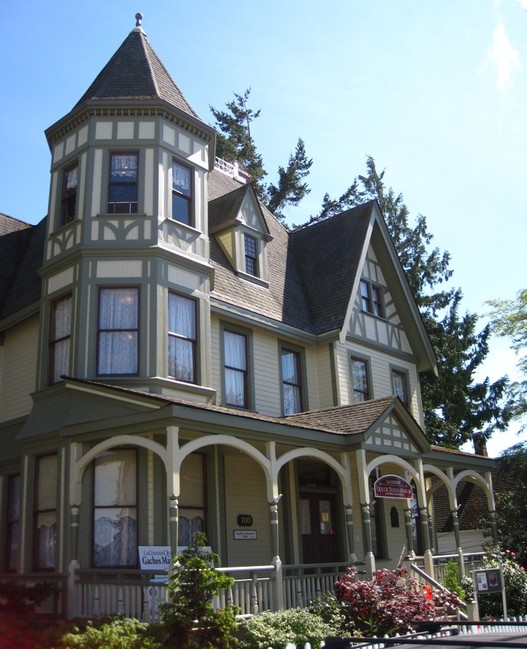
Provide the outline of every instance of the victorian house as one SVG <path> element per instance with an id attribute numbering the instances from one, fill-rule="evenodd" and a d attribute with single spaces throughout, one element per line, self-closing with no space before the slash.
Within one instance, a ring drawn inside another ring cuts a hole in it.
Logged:
<path id="1" fill-rule="evenodd" d="M 215 159 L 215 131 L 193 110 L 150 45 L 138 19 L 137 24 L 73 109 L 46 130 L 52 158 L 48 216 L 35 227 L 0 215 L 0 578 L 15 577 L 31 583 L 52 579 L 57 586 L 56 611 L 67 615 L 117 612 L 145 617 L 145 574 L 139 564 L 140 548 L 175 551 L 191 542 L 195 531 L 203 531 L 225 567 L 247 569 L 253 588 L 260 587 L 260 608 L 296 605 L 309 577 L 356 561 L 367 576 L 378 566 L 395 566 L 403 557 L 419 555 L 431 573 L 437 548 L 432 497 L 439 488 L 445 490 L 453 522 L 452 547 L 462 550 L 463 540 L 457 521 L 457 495 L 461 482 L 475 483 L 492 513 L 491 459 L 431 446 L 424 430 L 419 375 L 436 367 L 434 353 L 377 203 L 371 202 L 300 230 L 288 232 L 258 200 L 248 178 L 233 165 Z"/>

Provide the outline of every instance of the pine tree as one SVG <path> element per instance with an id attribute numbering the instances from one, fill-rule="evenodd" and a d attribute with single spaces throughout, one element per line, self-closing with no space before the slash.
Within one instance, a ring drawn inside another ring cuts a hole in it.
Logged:
<path id="1" fill-rule="evenodd" d="M 303 140 L 299 137 L 294 154 L 290 155 L 288 165 L 285 170 L 281 165 L 278 170 L 278 185 L 270 184 L 267 189 L 266 203 L 268 207 L 280 221 L 284 219 L 283 211 L 285 207 L 289 205 L 296 206 L 310 191 L 307 183 L 302 180 L 308 176 L 313 160 L 307 157 Z"/>
<path id="2" fill-rule="evenodd" d="M 339 199 L 333 200 L 326 193 L 321 211 L 310 219 L 309 223 L 318 221 L 370 200 L 377 200 L 382 212 L 437 357 L 438 377 L 430 372 L 421 374 L 421 386 L 425 419 L 425 428 L 430 439 L 435 444 L 455 448 L 467 441 L 473 440 L 477 452 L 484 451 L 484 442 L 495 430 L 505 430 L 511 414 L 509 407 L 502 403 L 509 382 L 505 377 L 491 383 L 488 378 L 480 382 L 475 381 L 475 373 L 488 354 L 489 326 L 477 331 L 478 316 L 470 313 L 460 314 L 461 289 L 447 287 L 452 275 L 449 253 L 430 246 L 434 237 L 428 230 L 426 217 L 418 215 L 414 225 L 410 225 L 410 214 L 402 196 L 384 183 L 384 171 L 378 172 L 372 157 L 367 159 L 367 173 L 359 176 Z"/>

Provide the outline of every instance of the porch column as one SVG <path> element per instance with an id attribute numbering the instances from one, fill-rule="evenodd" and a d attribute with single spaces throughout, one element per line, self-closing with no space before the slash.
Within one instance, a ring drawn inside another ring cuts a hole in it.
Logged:
<path id="1" fill-rule="evenodd" d="M 417 498 L 419 510 L 419 520 L 423 545 L 424 564 L 425 570 L 430 577 L 434 578 L 433 556 L 430 547 L 429 527 L 428 520 L 429 522 L 428 510 L 426 505 L 427 501 L 426 494 L 425 481 L 422 461 L 419 457 L 414 463 L 419 475 L 419 479 L 416 485 L 417 489 Z"/>
<path id="2" fill-rule="evenodd" d="M 66 615 L 71 619 L 80 615 L 78 596 L 77 578 L 76 573 L 80 566 L 78 559 L 79 511 L 79 507 L 75 504 L 70 506 L 71 553 L 72 558 L 68 566 L 68 577 L 66 603 Z"/>
<path id="3" fill-rule="evenodd" d="M 454 538 L 455 536 L 456 549 L 459 551 L 461 548 L 460 534 L 459 519 L 457 508 L 451 511 L 452 520 L 453 526 Z"/>
<path id="4" fill-rule="evenodd" d="M 356 453 L 358 473 L 359 489 L 359 493 L 361 505 L 362 519 L 363 536 L 364 558 L 366 571 L 368 578 L 372 578 L 375 571 L 375 558 L 372 549 L 371 520 L 370 513 L 369 473 L 366 458 L 366 453 L 364 449 L 359 449 Z"/>
<path id="5" fill-rule="evenodd" d="M 283 575 L 282 570 L 282 563 L 279 554 L 278 503 L 283 495 L 279 494 L 269 503 L 270 509 L 270 516 L 271 538 L 273 558 L 272 563 L 275 568 L 274 576 L 272 584 L 275 607 L 276 611 L 284 610 Z"/>
<path id="6" fill-rule="evenodd" d="M 178 500 L 175 496 L 171 496 L 169 500 L 169 521 L 170 541 L 170 545 L 172 557 L 176 555 L 178 551 L 179 526 Z"/>
<path id="7" fill-rule="evenodd" d="M 492 535 L 493 540 L 493 544 L 496 545 L 499 543 L 498 536 L 497 519 L 497 515 L 495 510 L 491 510 L 493 511 L 489 511 L 489 515 L 490 519 Z"/>
<path id="8" fill-rule="evenodd" d="M 71 553 L 73 561 L 78 559 L 78 544 L 79 522 L 79 505 L 73 504 L 70 508 L 70 513 L 71 541 Z"/>
<path id="9" fill-rule="evenodd" d="M 493 542 L 496 546 L 499 542 L 498 535 L 496 509 L 493 488 L 492 479 L 492 475 L 490 471 L 486 471 L 484 474 L 485 479 L 487 483 L 488 487 L 487 499 L 492 532 Z"/>
<path id="10" fill-rule="evenodd" d="M 354 542 L 354 529 L 352 511 L 352 505 L 348 503 L 345 507 L 345 517 L 347 534 L 348 548 L 348 562 L 353 564 L 357 562 L 357 557 L 355 553 Z"/>
<path id="11" fill-rule="evenodd" d="M 406 536 L 407 548 L 407 555 L 412 558 L 414 555 L 413 534 L 412 523 L 411 507 L 407 505 L 404 509 L 404 519 Z"/>

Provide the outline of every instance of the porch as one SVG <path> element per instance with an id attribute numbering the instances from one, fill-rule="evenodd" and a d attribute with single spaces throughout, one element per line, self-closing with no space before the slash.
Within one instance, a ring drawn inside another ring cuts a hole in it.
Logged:
<path id="1" fill-rule="evenodd" d="M 333 592 L 333 584 L 347 567 L 348 563 L 297 564 L 283 565 L 278 557 L 269 565 L 218 568 L 235 579 L 233 586 L 219 595 L 214 602 L 219 609 L 231 604 L 238 608 L 240 617 L 245 617 L 265 611 L 273 611 L 306 606 L 318 597 Z M 97 617 L 115 614 L 133 617 L 145 621 L 154 621 L 158 619 L 158 606 L 166 598 L 166 580 L 133 570 L 117 570 L 110 572 L 90 569 L 75 571 L 69 582 L 63 584 L 69 594 L 67 598 L 68 617 Z M 461 553 L 453 555 L 437 555 L 433 557 L 433 574 L 424 573 L 433 581 L 441 582 L 447 561 L 456 561 L 466 575 L 481 565 L 483 553 L 465 554 Z M 412 564 L 419 569 L 411 575 L 421 580 L 424 585 L 428 581 L 419 576 L 426 564 L 425 558 L 416 556 L 407 561 L 408 568 Z M 365 579 L 369 578 L 365 571 L 358 569 Z"/>

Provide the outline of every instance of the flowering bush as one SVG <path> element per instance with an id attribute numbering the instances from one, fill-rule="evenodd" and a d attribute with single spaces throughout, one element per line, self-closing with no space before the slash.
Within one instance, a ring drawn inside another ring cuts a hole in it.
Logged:
<path id="1" fill-rule="evenodd" d="M 400 566 L 394 571 L 384 569 L 377 571 L 372 581 L 358 581 L 356 568 L 351 566 L 334 585 L 336 595 L 347 617 L 349 633 L 357 635 L 374 636 L 394 635 L 398 633 L 408 633 L 416 630 L 416 622 L 445 619 L 448 614 L 456 612 L 454 598 L 444 591 L 426 592 L 418 581 L 410 577 L 406 569 Z"/>
<path id="2" fill-rule="evenodd" d="M 487 548 L 487 554 L 482 568 L 497 568 L 501 567 L 504 580 L 508 615 L 517 616 L 527 614 L 527 573 L 524 567 L 519 564 L 517 554 L 510 550 L 501 551 L 498 546 Z M 501 618 L 503 614 L 502 594 L 499 592 L 482 595 L 478 595 L 479 612 L 481 617 Z"/>

